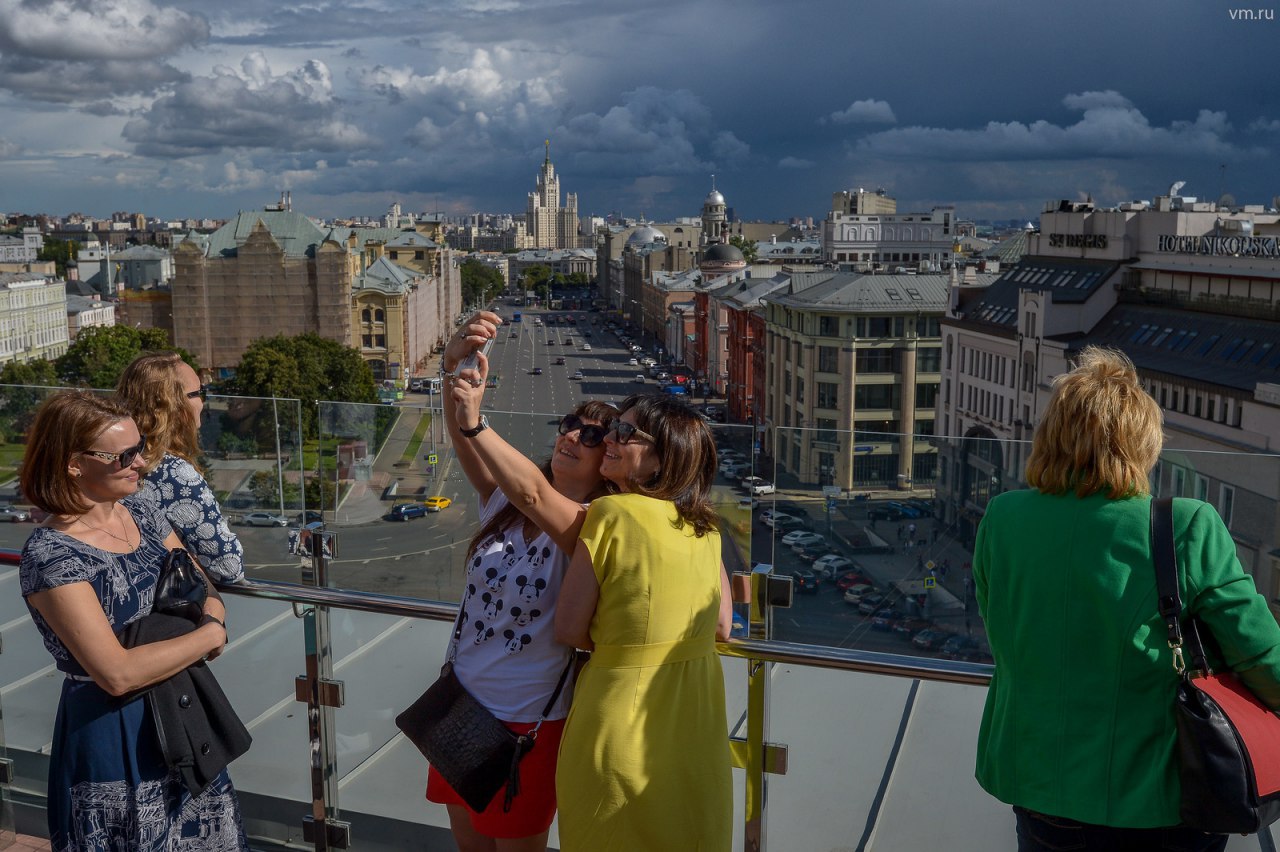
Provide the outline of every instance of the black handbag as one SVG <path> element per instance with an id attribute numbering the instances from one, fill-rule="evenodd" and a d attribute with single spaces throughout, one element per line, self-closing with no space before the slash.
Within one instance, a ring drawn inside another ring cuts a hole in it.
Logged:
<path id="1" fill-rule="evenodd" d="M 503 812 L 509 812 L 515 796 L 519 793 L 519 765 L 524 755 L 533 749 L 541 723 L 552 709 L 561 693 L 574 662 L 572 655 L 560 676 L 554 691 L 532 729 L 524 734 L 515 734 L 467 691 L 453 671 L 454 652 L 461 632 L 461 615 L 466 603 L 464 598 L 454 632 L 448 659 L 442 668 L 440 677 L 407 709 L 396 717 L 395 723 L 472 810 L 478 813 L 486 809 L 500 789 L 505 785 Z"/>
<path id="2" fill-rule="evenodd" d="M 1262 703 L 1233 672 L 1214 673 L 1209 666 L 1200 633 L 1202 626 L 1194 616 L 1182 625 L 1171 497 L 1151 501 L 1151 542 L 1156 571 L 1159 609 L 1167 627 L 1169 647 L 1173 650 L 1173 666 L 1179 677 L 1175 700 L 1179 770 L 1181 790 L 1180 818 L 1185 825 L 1207 832 L 1253 834 L 1280 818 L 1280 718 Z"/>
<path id="3" fill-rule="evenodd" d="M 186 549 L 174 548 L 169 550 L 156 582 L 152 611 L 185 617 L 196 623 L 200 621 L 209 592 L 209 586 L 205 576 Z"/>

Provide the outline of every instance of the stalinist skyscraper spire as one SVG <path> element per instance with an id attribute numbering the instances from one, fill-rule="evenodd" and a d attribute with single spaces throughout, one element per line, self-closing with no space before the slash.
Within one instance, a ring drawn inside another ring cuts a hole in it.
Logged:
<path id="1" fill-rule="evenodd" d="M 577 197 L 575 193 L 568 193 L 563 208 L 560 201 L 560 184 L 549 156 L 550 143 L 548 138 L 545 142 L 545 158 L 537 178 L 535 191 L 529 193 L 526 220 L 527 232 L 533 248 L 559 249 L 579 247 L 578 229 L 579 225 Z"/>

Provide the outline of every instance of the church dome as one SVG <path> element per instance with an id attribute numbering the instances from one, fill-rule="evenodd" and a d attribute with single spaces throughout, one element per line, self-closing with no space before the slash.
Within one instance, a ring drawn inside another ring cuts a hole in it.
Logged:
<path id="1" fill-rule="evenodd" d="M 706 205 L 724 205 L 725 201 L 724 196 L 717 190 L 713 189 L 708 195 L 704 203 Z"/>
<path id="2" fill-rule="evenodd" d="M 725 243 L 718 243 L 708 247 L 703 255 L 703 263 L 724 263 L 745 264 L 745 259 L 741 251 L 735 246 Z"/>
<path id="3" fill-rule="evenodd" d="M 660 242 L 667 243 L 667 236 L 661 231 L 648 225 L 644 225 L 637 228 L 628 238 L 627 243 L 630 245 L 642 245 Z"/>

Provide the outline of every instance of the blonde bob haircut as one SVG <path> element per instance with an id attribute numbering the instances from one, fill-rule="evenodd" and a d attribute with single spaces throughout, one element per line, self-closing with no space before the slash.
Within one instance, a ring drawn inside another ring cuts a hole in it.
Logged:
<path id="1" fill-rule="evenodd" d="M 1115 350 L 1091 346 L 1083 350 L 1074 369 L 1053 379 L 1053 392 L 1041 422 L 1036 429 L 1026 470 L 1027 482 L 1045 494 L 1064 494 L 1072 490 L 1079 498 L 1105 491 L 1109 500 L 1150 493 L 1149 475 L 1157 460 L 1162 446 L 1162 416 L 1158 404 L 1140 386 L 1135 366 L 1125 354 Z"/>
<path id="2" fill-rule="evenodd" d="M 101 434 L 116 423 L 130 418 L 130 413 L 120 402 L 82 390 L 65 390 L 53 394 L 42 403 L 35 415 L 20 472 L 20 485 L 24 497 L 37 507 L 51 514 L 67 516 L 82 514 L 90 508 L 78 485 L 76 476 L 71 473 L 71 462 L 74 456 L 93 449 L 93 444 Z"/>

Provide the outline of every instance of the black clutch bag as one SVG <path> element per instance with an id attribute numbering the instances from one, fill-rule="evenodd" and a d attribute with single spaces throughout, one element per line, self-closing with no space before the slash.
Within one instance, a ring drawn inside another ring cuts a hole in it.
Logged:
<path id="1" fill-rule="evenodd" d="M 209 587 L 205 576 L 185 549 L 174 548 L 170 550 L 160 571 L 155 590 L 152 611 L 184 617 L 198 623 L 202 616 L 205 603 L 209 595 Z"/>

